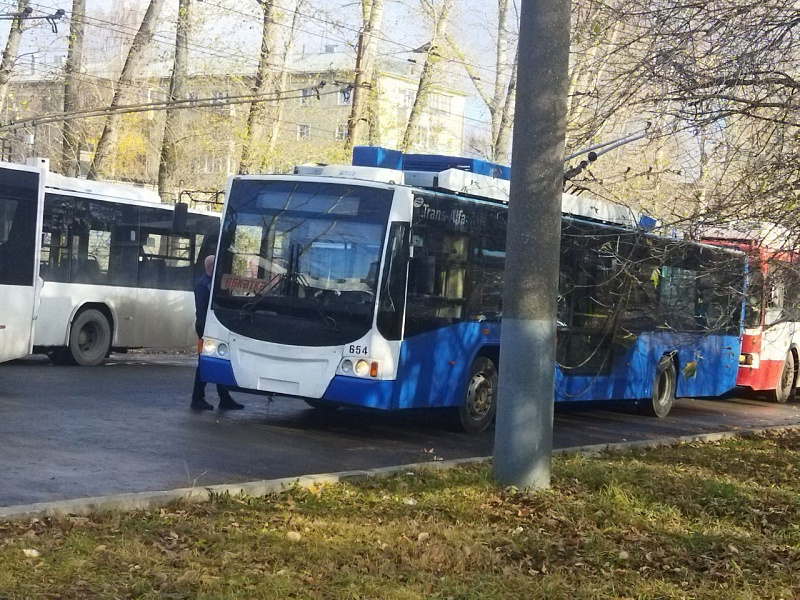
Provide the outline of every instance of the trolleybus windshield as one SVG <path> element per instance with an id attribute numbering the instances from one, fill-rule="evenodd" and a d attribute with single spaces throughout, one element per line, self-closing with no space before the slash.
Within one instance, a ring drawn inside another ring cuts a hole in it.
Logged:
<path id="1" fill-rule="evenodd" d="M 241 179 L 233 182 L 224 224 L 216 273 L 213 306 L 218 319 L 231 330 L 259 340 L 302 346 L 338 345 L 354 341 L 367 333 L 372 326 L 378 274 L 392 196 L 392 190 L 364 186 L 303 181 Z"/>

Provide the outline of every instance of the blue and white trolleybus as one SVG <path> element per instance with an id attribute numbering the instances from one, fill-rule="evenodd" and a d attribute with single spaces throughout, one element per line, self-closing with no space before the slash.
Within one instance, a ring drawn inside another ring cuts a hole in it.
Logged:
<path id="1" fill-rule="evenodd" d="M 203 379 L 251 392 L 300 397 L 318 409 L 350 406 L 392 410 L 448 406 L 466 431 L 480 432 L 492 422 L 496 405 L 507 211 L 508 170 L 477 161 L 444 157 L 398 156 L 390 169 L 377 149 L 356 148 L 353 167 L 299 167 L 289 175 L 235 176 L 229 180 L 211 303 L 200 361 Z M 738 363 L 745 263 L 742 253 L 647 233 L 623 207 L 565 195 L 562 235 L 556 386 L 556 401 L 631 400 L 656 416 L 666 416 L 676 396 L 716 396 L 734 387 Z"/>

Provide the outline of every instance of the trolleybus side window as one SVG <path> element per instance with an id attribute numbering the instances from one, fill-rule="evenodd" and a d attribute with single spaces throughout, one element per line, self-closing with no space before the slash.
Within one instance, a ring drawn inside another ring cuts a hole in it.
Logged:
<path id="1" fill-rule="evenodd" d="M 388 340 L 401 340 L 404 314 L 409 250 L 409 224 L 397 222 L 391 225 L 383 273 L 377 319 L 378 330 Z"/>
<path id="2" fill-rule="evenodd" d="M 468 232 L 466 207 L 458 199 L 419 194 L 415 199 L 414 218 L 412 234 L 413 257 L 409 264 L 408 301 L 405 332 L 409 336 L 443 327 L 464 320 L 467 294 L 467 276 L 470 254 L 470 237 Z"/>
<path id="3" fill-rule="evenodd" d="M 499 320 L 502 312 L 503 278 L 505 258 L 507 212 L 505 208 L 488 206 L 480 208 L 476 215 L 480 220 L 480 224 L 473 229 L 469 276 L 469 286 L 467 307 L 469 319 L 494 321 Z"/>
<path id="4" fill-rule="evenodd" d="M 29 286 L 33 284 L 34 258 L 36 239 L 36 229 L 38 178 L 35 173 L 15 171 L 8 175 L 9 181 L 0 186 L 0 285 L 22 285 Z"/>

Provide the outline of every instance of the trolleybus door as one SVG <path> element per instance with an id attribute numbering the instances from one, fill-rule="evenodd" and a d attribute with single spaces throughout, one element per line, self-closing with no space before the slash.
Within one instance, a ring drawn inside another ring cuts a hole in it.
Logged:
<path id="1" fill-rule="evenodd" d="M 26 356 L 32 349 L 33 322 L 38 301 L 39 285 L 39 254 L 41 246 L 40 236 L 44 193 L 44 173 L 36 168 L 0 163 L 0 362 Z"/>

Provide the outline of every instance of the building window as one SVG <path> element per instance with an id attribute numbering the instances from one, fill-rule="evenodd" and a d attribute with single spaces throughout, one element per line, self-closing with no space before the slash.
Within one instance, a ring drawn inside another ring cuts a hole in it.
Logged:
<path id="1" fill-rule="evenodd" d="M 306 105 L 310 104 L 311 100 L 314 95 L 314 89 L 309 88 L 301 90 L 301 95 L 298 102 L 302 105 Z"/>
<path id="2" fill-rule="evenodd" d="M 349 89 L 340 90 L 337 96 L 337 101 L 338 105 L 349 105 L 351 102 L 351 98 L 352 90 L 348 88 Z"/>
<path id="3" fill-rule="evenodd" d="M 335 132 L 335 141 L 344 141 L 347 135 L 348 127 L 346 123 L 337 124 Z"/>
<path id="4" fill-rule="evenodd" d="M 407 108 L 412 108 L 416 98 L 416 89 L 407 89 L 404 97 L 403 106 Z"/>
<path id="5" fill-rule="evenodd" d="M 450 96 L 439 94 L 430 94 L 429 99 L 429 106 L 432 113 L 437 114 L 447 114 L 451 112 L 451 104 L 452 98 Z"/>
<path id="6" fill-rule="evenodd" d="M 415 145 L 422 149 L 429 149 L 430 143 L 430 128 L 426 125 L 419 125 L 416 132 L 415 139 Z"/>
<path id="7" fill-rule="evenodd" d="M 297 141 L 306 141 L 310 140 L 310 126 L 307 124 L 297 124 Z"/>

